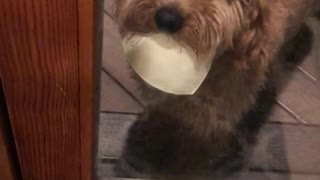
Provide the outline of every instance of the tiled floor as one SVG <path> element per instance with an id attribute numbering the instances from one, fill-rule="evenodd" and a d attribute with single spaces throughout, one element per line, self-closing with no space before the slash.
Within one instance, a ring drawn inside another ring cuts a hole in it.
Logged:
<path id="1" fill-rule="evenodd" d="M 263 179 L 287 180 L 291 179 L 296 180 L 320 180 L 320 88 L 320 53 L 316 52 L 320 50 L 320 25 L 315 23 L 311 23 L 316 33 L 314 47 L 309 56 L 307 56 L 302 65 L 298 68 L 278 99 L 278 104 L 274 110 L 269 123 L 262 131 L 258 144 L 254 151 L 249 165 L 251 169 L 260 170 L 244 173 L 232 179 L 254 180 Z M 104 35 L 103 64 L 101 102 L 101 113 L 99 137 L 99 147 L 98 174 L 100 178 L 109 179 L 114 176 L 112 168 L 114 163 L 120 155 L 127 128 L 131 125 L 136 118 L 136 115 L 142 112 L 143 104 L 139 98 L 136 84 L 130 78 L 128 74 L 128 70 L 121 47 L 120 38 L 117 32 L 117 26 L 110 16 L 110 4 L 113 3 L 109 0 L 105 0 Z"/>

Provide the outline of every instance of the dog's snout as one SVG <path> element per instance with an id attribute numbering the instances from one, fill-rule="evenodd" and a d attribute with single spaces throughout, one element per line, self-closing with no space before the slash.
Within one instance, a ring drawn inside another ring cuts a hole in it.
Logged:
<path id="1" fill-rule="evenodd" d="M 183 27 L 184 19 L 177 9 L 170 7 L 163 7 L 159 9 L 158 9 L 155 15 L 155 22 L 159 30 L 171 33 L 174 33 L 178 31 Z"/>

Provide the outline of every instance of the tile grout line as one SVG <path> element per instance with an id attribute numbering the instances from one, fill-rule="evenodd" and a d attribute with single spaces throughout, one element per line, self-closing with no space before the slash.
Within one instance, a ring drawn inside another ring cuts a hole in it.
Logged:
<path id="1" fill-rule="evenodd" d="M 302 127 L 315 128 L 320 128 L 320 124 L 309 124 L 311 123 L 306 124 L 302 124 L 298 122 L 299 123 L 293 122 L 282 122 L 274 121 L 270 121 L 265 123 L 268 123 L 266 124 L 273 125 L 283 125 L 298 126 Z"/>
<path id="2" fill-rule="evenodd" d="M 317 82 L 317 79 L 313 76 L 310 74 L 300 66 L 298 66 L 298 70 L 299 70 L 310 79 L 315 82 Z"/>
<path id="3" fill-rule="evenodd" d="M 276 100 L 277 105 L 280 106 L 281 110 L 282 109 L 291 115 L 294 119 L 300 123 L 305 124 L 303 125 L 308 125 L 308 122 L 307 122 L 303 119 L 297 114 L 292 110 L 280 101 L 278 100 Z"/>
<path id="4" fill-rule="evenodd" d="M 137 116 L 142 114 L 140 113 L 126 112 L 111 111 L 100 111 L 100 114 L 104 114 L 117 115 L 134 115 Z"/>
<path id="5" fill-rule="evenodd" d="M 101 157 L 97 159 L 99 159 L 101 163 L 108 164 L 114 164 L 118 162 L 119 161 L 119 157 L 104 156 Z"/>
<path id="6" fill-rule="evenodd" d="M 143 108 L 145 107 L 143 103 L 128 90 L 111 74 L 106 70 L 103 68 L 102 67 L 102 71 L 105 73 L 109 76 L 110 76 L 111 79 L 115 81 L 113 82 L 117 82 L 115 83 L 120 86 L 128 95 L 132 98 Z"/>
<path id="7" fill-rule="evenodd" d="M 113 22 L 114 20 L 114 24 L 115 23 L 118 25 L 119 24 L 116 18 L 109 13 L 108 11 L 104 10 L 104 14 L 109 17 Z"/>

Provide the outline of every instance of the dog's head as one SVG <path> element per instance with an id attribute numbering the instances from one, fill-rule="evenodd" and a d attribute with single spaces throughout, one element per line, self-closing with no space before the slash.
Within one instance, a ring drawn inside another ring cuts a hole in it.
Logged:
<path id="1" fill-rule="evenodd" d="M 241 51 L 249 51 L 254 45 L 256 36 L 258 36 L 263 25 L 264 11 L 264 0 L 117 0 L 116 5 L 116 17 L 120 25 L 121 34 L 125 37 L 129 37 L 137 34 L 142 35 L 146 34 L 164 32 L 169 34 L 180 43 L 189 45 L 194 50 L 196 54 L 206 54 L 215 57 L 216 53 L 222 49 L 226 50 L 237 46 L 241 46 Z"/>

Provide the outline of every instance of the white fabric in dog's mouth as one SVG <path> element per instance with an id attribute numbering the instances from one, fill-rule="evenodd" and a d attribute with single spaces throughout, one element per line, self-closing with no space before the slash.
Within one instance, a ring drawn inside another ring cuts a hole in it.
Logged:
<path id="1" fill-rule="evenodd" d="M 146 82 L 152 86 L 164 92 L 176 95 L 191 95 L 195 93 L 206 77 L 210 69 L 212 62 L 210 58 L 201 57 L 197 56 L 191 48 L 187 46 L 183 46 L 165 34 L 154 34 L 156 35 L 144 36 L 136 36 L 129 39 L 123 39 L 123 46 L 128 62 L 136 73 Z"/>

